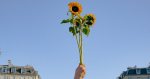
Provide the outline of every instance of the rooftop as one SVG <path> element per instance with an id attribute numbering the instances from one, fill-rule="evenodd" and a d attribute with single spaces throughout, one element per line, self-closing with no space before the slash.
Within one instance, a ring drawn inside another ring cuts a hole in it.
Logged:
<path id="1" fill-rule="evenodd" d="M 37 75 L 38 74 L 36 70 L 31 66 L 28 65 L 24 66 L 16 66 L 12 64 L 10 60 L 8 60 L 8 65 L 0 65 L 0 74 L 14 74 L 27 75 Z"/>
<path id="2" fill-rule="evenodd" d="M 119 79 L 121 79 L 126 76 L 131 76 L 144 75 L 150 75 L 150 65 L 149 67 L 139 68 L 138 69 L 135 65 L 135 67 L 128 67 L 126 71 L 123 71 L 119 77 Z"/>

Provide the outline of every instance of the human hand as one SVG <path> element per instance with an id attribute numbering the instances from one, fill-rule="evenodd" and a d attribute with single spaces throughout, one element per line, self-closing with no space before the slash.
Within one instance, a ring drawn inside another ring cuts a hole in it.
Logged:
<path id="1" fill-rule="evenodd" d="M 80 65 L 80 63 L 75 72 L 75 76 L 74 79 L 83 79 L 86 73 L 86 70 L 85 65 Z"/>

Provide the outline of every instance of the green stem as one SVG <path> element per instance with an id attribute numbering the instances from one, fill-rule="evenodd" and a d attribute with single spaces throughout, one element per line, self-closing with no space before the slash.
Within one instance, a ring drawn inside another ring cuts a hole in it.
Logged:
<path id="1" fill-rule="evenodd" d="M 79 51 L 79 55 L 80 53 L 80 47 L 78 38 L 76 33 L 75 31 L 75 36 L 78 47 Z M 75 30 L 75 26 L 73 26 L 74 28 Z"/>
<path id="2" fill-rule="evenodd" d="M 83 42 L 82 37 L 82 33 L 83 25 L 81 24 L 79 32 L 79 35 L 77 37 L 76 31 L 76 27 L 74 25 L 73 23 L 73 25 L 75 32 L 75 36 L 78 47 L 80 60 L 80 64 L 83 64 L 83 51 L 82 40 Z M 72 14 L 72 18 L 74 22 L 74 16 Z M 82 19 L 81 16 L 80 19 Z M 78 17 L 79 17 L 79 16 L 78 15 Z M 78 37 L 79 37 L 79 38 L 78 39 Z"/>
<path id="3" fill-rule="evenodd" d="M 78 47 L 79 51 L 79 55 L 80 53 L 80 48 L 79 41 L 78 37 L 76 33 L 76 29 L 73 23 L 73 27 L 75 31 L 75 36 Z M 72 14 L 72 18 L 74 22 L 74 16 Z"/>
<path id="4" fill-rule="evenodd" d="M 83 64 L 83 47 L 82 40 L 83 42 L 82 35 L 82 26 L 81 24 L 80 33 L 80 64 Z"/>
<path id="5" fill-rule="evenodd" d="M 83 41 L 82 37 L 83 33 L 81 33 L 81 48 L 82 56 L 81 54 L 82 58 L 82 63 L 83 61 Z"/>

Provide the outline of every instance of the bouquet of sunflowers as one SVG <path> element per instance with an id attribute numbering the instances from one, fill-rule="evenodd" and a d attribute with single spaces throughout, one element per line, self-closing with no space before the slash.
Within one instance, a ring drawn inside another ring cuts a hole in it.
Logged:
<path id="1" fill-rule="evenodd" d="M 62 20 L 61 24 L 64 23 L 70 23 L 71 25 L 69 28 L 69 32 L 71 32 L 75 37 L 78 47 L 79 53 L 80 63 L 78 63 L 82 65 L 83 63 L 83 42 L 82 44 L 83 40 L 83 34 L 87 36 L 89 35 L 90 31 L 90 27 L 95 23 L 96 19 L 94 15 L 92 14 L 86 14 L 86 15 L 82 17 L 80 14 L 82 13 L 82 5 L 80 3 L 76 2 L 70 2 L 68 5 L 69 9 L 69 13 L 71 14 L 69 18 L 64 20 Z"/>

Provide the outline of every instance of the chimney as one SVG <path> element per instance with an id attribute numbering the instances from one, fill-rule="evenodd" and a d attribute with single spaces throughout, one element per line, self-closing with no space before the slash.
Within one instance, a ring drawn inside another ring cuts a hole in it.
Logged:
<path id="1" fill-rule="evenodd" d="M 8 60 L 8 66 L 12 66 L 11 60 Z"/>

